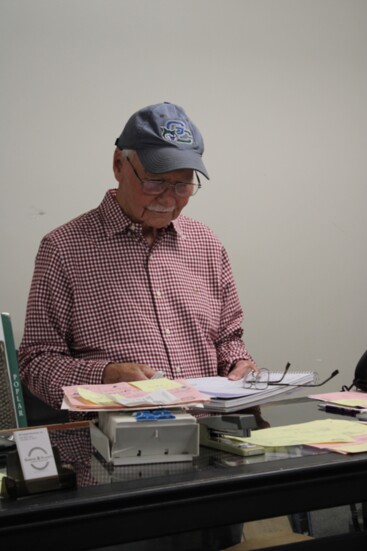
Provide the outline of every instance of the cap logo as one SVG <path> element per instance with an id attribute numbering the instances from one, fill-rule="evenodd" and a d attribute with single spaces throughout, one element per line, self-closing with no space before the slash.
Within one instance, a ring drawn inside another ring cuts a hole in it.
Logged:
<path id="1" fill-rule="evenodd" d="M 191 132 L 183 121 L 175 120 L 167 120 L 166 125 L 161 127 L 162 135 L 163 139 L 169 142 L 193 144 L 193 137 Z"/>

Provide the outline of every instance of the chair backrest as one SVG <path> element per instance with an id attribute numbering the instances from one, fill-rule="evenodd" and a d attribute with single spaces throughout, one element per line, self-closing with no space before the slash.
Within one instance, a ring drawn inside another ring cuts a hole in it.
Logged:
<path id="1" fill-rule="evenodd" d="M 34 395 L 24 384 L 21 380 L 19 371 L 18 358 L 18 352 L 15 346 L 11 318 L 8 313 L 2 312 L 0 314 L 0 398 L 0 428 L 23 428 L 31 426 L 35 426 L 67 422 L 69 418 L 67 411 L 54 409 Z"/>
<path id="2" fill-rule="evenodd" d="M 22 383 L 23 396 L 27 415 L 28 426 L 35 426 L 53 424 L 69 422 L 68 412 L 65 410 L 56 410 L 37 397 Z"/>
<path id="3" fill-rule="evenodd" d="M 355 370 L 355 374 L 353 384 L 359 389 L 363 391 L 367 392 L 367 349 L 358 362 Z"/>

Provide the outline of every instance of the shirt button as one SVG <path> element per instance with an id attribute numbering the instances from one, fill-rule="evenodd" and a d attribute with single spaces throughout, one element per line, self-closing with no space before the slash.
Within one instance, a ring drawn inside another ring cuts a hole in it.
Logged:
<path id="1" fill-rule="evenodd" d="M 176 369 L 177 373 L 181 373 L 181 371 L 182 371 L 180 367 L 177 367 Z"/>
<path id="2" fill-rule="evenodd" d="M 169 335 L 171 333 L 169 328 L 166 328 L 165 331 L 166 334 Z"/>
<path id="3" fill-rule="evenodd" d="M 161 296 L 161 291 L 158 290 L 156 293 L 156 296 L 160 298 Z"/>

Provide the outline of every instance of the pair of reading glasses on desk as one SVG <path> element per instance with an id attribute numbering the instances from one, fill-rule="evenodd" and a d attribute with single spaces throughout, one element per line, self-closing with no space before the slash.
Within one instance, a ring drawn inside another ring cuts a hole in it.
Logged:
<path id="1" fill-rule="evenodd" d="M 276 385 L 294 387 L 318 387 L 323 385 L 329 381 L 336 376 L 340 372 L 337 370 L 333 371 L 331 375 L 322 382 L 317 382 L 317 380 L 313 383 L 307 383 L 303 384 L 301 383 L 295 384 L 283 382 L 289 369 L 291 364 L 288 361 L 283 372 L 279 379 L 271 380 L 270 371 L 266 368 L 262 368 L 258 371 L 251 371 L 244 377 L 243 382 L 243 387 L 249 389 L 264 390 L 271 386 Z M 317 374 L 315 374 L 315 375 L 317 379 Z"/>

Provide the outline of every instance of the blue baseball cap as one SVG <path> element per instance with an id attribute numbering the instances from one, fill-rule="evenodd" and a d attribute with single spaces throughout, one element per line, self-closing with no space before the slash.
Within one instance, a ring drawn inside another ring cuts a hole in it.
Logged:
<path id="1" fill-rule="evenodd" d="M 191 169 L 200 172 L 209 180 L 209 176 L 202 160 L 202 155 L 204 151 L 204 142 L 200 132 L 181 107 L 168 102 L 146 106 L 130 117 L 115 144 L 120 149 L 131 149 L 136 151 L 142 164 L 147 171 L 153 173 L 163 173 L 183 169 Z"/>

